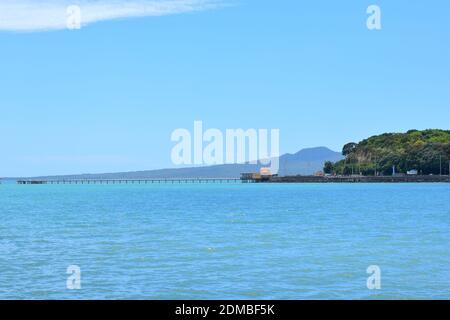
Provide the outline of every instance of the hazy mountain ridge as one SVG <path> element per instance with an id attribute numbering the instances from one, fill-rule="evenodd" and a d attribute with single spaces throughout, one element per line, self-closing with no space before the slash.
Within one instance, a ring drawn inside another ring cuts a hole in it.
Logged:
<path id="1" fill-rule="evenodd" d="M 239 178 L 242 172 L 258 172 L 262 166 L 258 164 L 227 164 L 223 165 L 218 165 L 202 167 L 150 170 L 130 172 L 107 173 L 99 174 L 59 175 L 60 176 L 48 176 L 36 177 L 43 179 L 105 179 L 147 179 L 170 178 Z M 280 167 L 279 176 L 290 175 L 310 175 L 322 169 L 325 162 L 330 161 L 334 162 L 343 159 L 342 155 L 325 147 L 303 149 L 294 154 L 287 154 L 283 155 L 279 158 Z"/>

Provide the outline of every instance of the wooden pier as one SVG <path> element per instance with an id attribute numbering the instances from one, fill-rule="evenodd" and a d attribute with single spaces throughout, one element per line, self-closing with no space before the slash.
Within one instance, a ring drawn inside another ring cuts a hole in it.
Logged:
<path id="1" fill-rule="evenodd" d="M 239 178 L 176 178 L 170 179 L 171 178 L 167 179 L 76 179 L 54 180 L 51 179 L 47 180 L 41 180 L 31 179 L 17 180 L 17 184 L 24 185 L 68 184 L 92 185 L 97 184 L 187 184 L 192 183 L 190 184 L 198 183 L 196 184 L 207 183 L 234 183 L 253 182 L 251 181 L 244 181 Z"/>
<path id="2" fill-rule="evenodd" d="M 282 177 L 274 176 L 261 179 L 256 179 L 245 176 L 238 178 L 189 178 L 145 179 L 50 179 L 46 180 L 32 179 L 25 179 L 17 180 L 17 184 L 25 185 L 70 184 L 83 185 L 106 184 L 108 185 L 119 184 L 206 184 L 245 183 L 439 183 L 450 183 L 450 176 L 439 176 L 435 175 L 433 176 L 340 176 L 327 177 L 313 176 L 290 176 Z"/>

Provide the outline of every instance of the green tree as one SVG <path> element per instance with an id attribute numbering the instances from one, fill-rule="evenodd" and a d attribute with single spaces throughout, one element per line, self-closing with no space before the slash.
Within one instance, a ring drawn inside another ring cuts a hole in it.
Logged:
<path id="1" fill-rule="evenodd" d="M 324 173 L 327 174 L 332 174 L 334 171 L 334 166 L 333 162 L 329 161 L 326 161 L 324 165 Z"/>
<path id="2" fill-rule="evenodd" d="M 346 156 L 352 153 L 353 153 L 357 146 L 357 144 L 353 142 L 349 143 L 348 143 L 343 147 L 342 154 L 344 156 Z"/>

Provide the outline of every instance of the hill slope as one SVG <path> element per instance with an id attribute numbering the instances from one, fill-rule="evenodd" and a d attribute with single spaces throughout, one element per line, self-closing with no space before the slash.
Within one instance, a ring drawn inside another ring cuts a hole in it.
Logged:
<path id="1" fill-rule="evenodd" d="M 259 172 L 261 165 L 243 164 L 228 164 L 226 165 L 220 165 L 204 167 L 198 167 L 174 169 L 150 170 L 146 171 L 126 172 L 98 174 L 89 174 L 43 177 L 37 177 L 43 179 L 55 178 L 74 179 L 142 179 L 165 178 L 239 178 L 241 173 L 246 172 Z M 309 175 L 321 170 L 326 161 L 337 161 L 343 158 L 341 154 L 324 147 L 304 149 L 294 154 L 286 154 L 280 157 L 280 175 Z"/>
<path id="2" fill-rule="evenodd" d="M 417 130 L 411 130 L 405 133 L 386 133 L 381 135 L 373 136 L 358 143 L 349 143 L 344 146 L 343 153 L 346 157 L 346 161 L 340 161 L 332 165 L 328 164 L 328 169 L 340 174 L 343 173 L 348 174 L 352 172 L 352 166 L 355 173 L 360 172 L 366 175 L 371 175 L 375 174 L 375 170 L 380 174 L 388 175 L 392 173 L 392 167 L 395 166 L 397 173 L 405 173 L 409 170 L 417 170 L 423 174 L 438 174 L 442 171 L 443 174 L 448 174 L 450 157 L 450 130 L 429 129 L 421 131 Z"/>

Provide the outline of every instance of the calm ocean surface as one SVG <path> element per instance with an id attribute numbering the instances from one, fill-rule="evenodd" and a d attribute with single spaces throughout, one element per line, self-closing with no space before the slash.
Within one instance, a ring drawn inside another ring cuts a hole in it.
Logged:
<path id="1" fill-rule="evenodd" d="M 266 184 L 140 185 L 60 185 L 22 186 L 3 183 L 0 187 L 0 299 L 222 299 L 305 299 L 450 298 L 450 184 L 307 184 L 285 185 Z M 378 264 L 382 271 L 381 290 L 367 290 L 367 267 Z M 81 269 L 81 290 L 67 290 L 68 265 L 78 265 Z"/>

